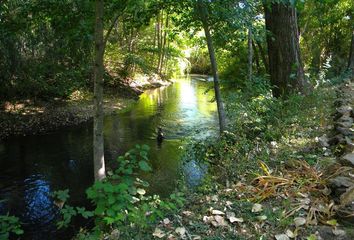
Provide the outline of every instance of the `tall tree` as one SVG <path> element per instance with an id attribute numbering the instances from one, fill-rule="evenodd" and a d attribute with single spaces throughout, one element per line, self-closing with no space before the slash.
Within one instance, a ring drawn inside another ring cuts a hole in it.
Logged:
<path id="1" fill-rule="evenodd" d="M 248 76 L 249 80 L 252 80 L 253 71 L 252 67 L 253 61 L 253 48 L 252 31 L 252 27 L 251 25 L 248 29 Z"/>
<path id="2" fill-rule="evenodd" d="M 273 94 L 277 97 L 288 94 L 293 91 L 298 91 L 302 93 L 306 93 L 310 91 L 310 86 L 304 75 L 304 71 L 301 58 L 296 9 L 291 0 L 276 1 L 270 0 L 265 2 L 265 16 L 267 33 L 267 37 L 269 61 L 269 70 L 271 82 L 273 86 Z"/>
<path id="3" fill-rule="evenodd" d="M 104 112 L 103 111 L 103 76 L 104 68 L 103 64 L 104 50 L 104 39 L 103 35 L 104 21 L 103 17 L 104 13 L 104 0 L 95 0 L 95 9 L 96 13 L 95 22 L 95 52 L 94 75 L 94 118 L 93 141 L 94 163 L 94 172 L 95 180 L 101 180 L 105 178 L 104 144 L 103 129 Z"/>
<path id="4" fill-rule="evenodd" d="M 208 21 L 208 12 L 205 4 L 202 0 L 198 0 L 197 5 L 197 7 L 199 10 L 200 19 L 202 23 L 206 38 L 209 54 L 212 70 L 214 82 L 215 99 L 216 99 L 218 113 L 220 134 L 221 133 L 223 133 L 225 129 L 226 125 L 225 114 L 224 108 L 221 97 L 219 82 L 218 70 L 212 38 L 210 33 L 210 29 Z"/>
<path id="5" fill-rule="evenodd" d="M 348 70 L 351 71 L 353 78 L 354 76 L 354 31 L 353 29 L 351 42 L 350 49 L 349 57 L 348 66 Z"/>

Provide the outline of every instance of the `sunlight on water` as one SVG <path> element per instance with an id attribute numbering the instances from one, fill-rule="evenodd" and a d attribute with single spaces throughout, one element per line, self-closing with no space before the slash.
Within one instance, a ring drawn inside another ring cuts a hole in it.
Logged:
<path id="1" fill-rule="evenodd" d="M 0 214 L 9 212 L 20 217 L 22 222 L 26 222 L 26 230 L 25 239 L 61 239 L 55 229 L 55 223 L 58 213 L 49 195 L 51 191 L 69 188 L 72 202 L 75 206 L 85 205 L 85 189 L 93 182 L 92 145 L 92 122 L 75 127 L 40 136 L 19 137 L 0 142 Z M 176 181 L 180 176 L 180 157 L 182 153 L 182 148 L 186 143 L 185 139 L 192 138 L 204 138 L 218 132 L 216 105 L 213 101 L 213 91 L 206 92 L 210 87 L 210 83 L 189 78 L 184 78 L 167 87 L 146 91 L 129 111 L 118 113 L 105 117 L 104 129 L 105 145 L 105 158 L 108 168 L 114 168 L 117 157 L 131 148 L 136 144 L 147 144 L 151 147 L 150 156 L 153 173 L 141 176 L 151 183 L 150 192 L 166 196 L 174 190 Z M 185 169 L 192 184 L 201 179 L 204 169 L 192 164 Z M 156 132 L 158 127 L 162 127 L 165 138 L 161 145 L 157 145 Z"/>

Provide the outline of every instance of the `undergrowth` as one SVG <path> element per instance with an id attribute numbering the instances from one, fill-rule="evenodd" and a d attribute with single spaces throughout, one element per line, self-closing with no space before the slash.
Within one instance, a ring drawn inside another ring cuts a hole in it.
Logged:
<path id="1" fill-rule="evenodd" d="M 225 103 L 229 121 L 228 131 L 218 138 L 196 141 L 192 143 L 186 153 L 185 159 L 193 158 L 202 164 L 208 166 L 208 175 L 204 178 L 204 182 L 195 193 L 191 193 L 186 209 L 193 213 L 185 220 L 193 223 L 188 230 L 203 239 L 268 239 L 285 234 L 289 236 L 298 236 L 313 239 L 316 226 L 321 223 L 336 228 L 338 224 L 334 217 L 335 208 L 328 195 L 322 170 L 324 159 L 334 157 L 330 149 L 319 147 L 318 138 L 329 131 L 332 124 L 331 119 L 332 108 L 335 96 L 335 86 L 329 84 L 318 87 L 308 97 L 294 94 L 285 99 L 277 99 L 272 97 L 268 85 L 258 79 L 256 85 L 249 86 L 235 93 L 230 93 L 225 96 Z M 307 228 L 301 228 L 306 223 Z M 215 213 L 215 209 L 221 210 Z"/>

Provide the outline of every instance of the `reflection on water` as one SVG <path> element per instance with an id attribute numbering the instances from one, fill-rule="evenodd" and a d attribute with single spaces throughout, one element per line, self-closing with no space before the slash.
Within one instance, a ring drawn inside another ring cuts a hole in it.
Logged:
<path id="1" fill-rule="evenodd" d="M 25 227 L 25 234 L 24 239 L 66 239 L 68 232 L 56 232 L 55 227 L 55 220 L 58 216 L 58 211 L 49 194 L 53 190 L 70 188 L 70 205 L 87 205 L 85 198 L 85 189 L 93 183 L 92 147 L 92 122 L 74 128 L 70 128 L 46 135 L 21 137 L 9 139 L 0 143 L 0 214 L 9 213 L 20 217 Z M 213 92 L 205 92 L 209 88 L 208 83 L 191 79 L 181 79 L 170 86 L 147 91 L 133 107 L 130 111 L 115 114 L 105 117 L 104 133 L 105 139 L 105 156 L 108 167 L 113 167 L 116 158 L 137 144 L 147 144 L 151 146 L 150 157 L 154 172 L 149 174 L 142 176 L 151 183 L 150 191 L 166 197 L 175 187 L 175 181 L 179 176 L 179 157 L 181 153 L 181 147 L 185 144 L 183 139 L 188 137 L 202 138 L 217 132 L 216 104 L 209 102 L 213 97 Z M 162 127 L 165 138 L 160 148 L 157 146 L 156 133 L 158 127 Z M 192 177 L 201 175 L 203 171 L 192 166 L 187 169 Z"/>

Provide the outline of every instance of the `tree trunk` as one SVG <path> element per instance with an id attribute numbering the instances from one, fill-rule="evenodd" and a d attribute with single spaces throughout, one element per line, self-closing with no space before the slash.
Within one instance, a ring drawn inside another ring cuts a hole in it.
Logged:
<path id="1" fill-rule="evenodd" d="M 269 73 L 269 66 L 268 59 L 266 55 L 265 51 L 262 46 L 262 44 L 258 41 L 256 41 L 256 44 L 259 50 L 260 55 L 264 65 L 265 69 L 266 72 Z"/>
<path id="2" fill-rule="evenodd" d="M 206 38 L 210 59 L 212 70 L 214 81 L 214 85 L 215 97 L 217 105 L 218 115 L 219 119 L 219 123 L 220 133 L 223 133 L 225 130 L 226 124 L 224 107 L 222 101 L 220 91 L 219 83 L 219 79 L 217 65 L 214 48 L 209 28 L 208 19 L 208 15 L 207 10 L 204 4 L 203 0 L 198 0 L 198 3 L 197 8 L 199 8 L 200 14 L 200 19 L 202 23 Z"/>
<path id="3" fill-rule="evenodd" d="M 103 63 L 104 48 L 103 29 L 103 14 L 104 4 L 103 0 L 96 0 L 95 5 L 96 10 L 95 27 L 95 54 L 94 77 L 94 125 L 93 136 L 94 168 L 94 172 L 95 180 L 99 181 L 105 178 L 104 146 L 103 129 L 103 121 L 104 117 L 103 106 L 103 74 L 104 70 Z"/>
<path id="4" fill-rule="evenodd" d="M 254 45 L 254 41 L 252 41 L 252 47 L 254 51 L 254 56 L 256 57 L 254 57 L 256 65 L 257 73 L 258 74 L 262 73 L 261 72 L 260 65 L 260 61 L 258 52 L 255 43 Z"/>
<path id="5" fill-rule="evenodd" d="M 157 73 L 159 73 L 160 69 L 161 62 L 162 50 L 162 43 L 163 39 L 162 32 L 163 15 L 163 11 L 162 11 L 158 13 L 157 18 L 158 25 L 157 26 L 157 32 L 158 50 L 158 60 L 157 69 Z"/>
<path id="6" fill-rule="evenodd" d="M 299 43 L 299 35 L 298 31 L 296 9 L 289 3 L 269 3 L 265 8 L 266 30 L 270 32 L 267 35 L 269 62 L 269 70 L 272 86 L 273 84 L 273 94 L 277 97 L 288 94 L 294 91 L 298 91 L 305 94 L 309 92 L 311 88 L 308 82 L 305 78 L 301 57 Z"/>
<path id="7" fill-rule="evenodd" d="M 351 71 L 353 78 L 354 76 L 354 31 L 353 29 L 352 36 L 350 50 L 349 57 L 348 66 L 348 70 Z"/>
<path id="8" fill-rule="evenodd" d="M 248 30 L 248 78 L 250 82 L 252 79 L 253 71 L 252 66 L 253 60 L 253 56 L 252 35 L 252 26 L 250 26 Z"/>
<path id="9" fill-rule="evenodd" d="M 166 55 L 166 49 L 167 37 L 167 33 L 169 25 L 169 15 L 170 14 L 166 13 L 166 20 L 164 30 L 163 42 L 162 47 L 162 54 L 160 68 L 158 73 L 161 74 L 164 66 L 164 62 Z"/>

